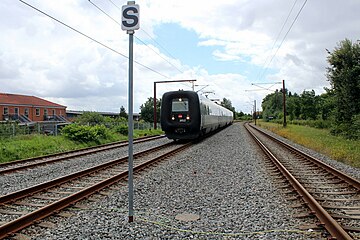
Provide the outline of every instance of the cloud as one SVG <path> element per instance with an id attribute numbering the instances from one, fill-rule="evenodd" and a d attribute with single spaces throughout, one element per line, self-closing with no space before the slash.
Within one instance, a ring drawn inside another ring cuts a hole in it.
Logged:
<path id="1" fill-rule="evenodd" d="M 251 83 L 286 81 L 287 86 L 291 92 L 301 92 L 305 89 L 315 89 L 317 93 L 321 93 L 323 86 L 329 86 L 325 76 L 327 63 L 325 48 L 332 50 L 338 42 L 346 38 L 357 41 L 359 33 L 355 26 L 360 25 L 358 14 L 360 7 L 357 0 L 348 0 L 341 3 L 335 0 L 323 1 L 308 1 L 305 7 L 280 48 L 277 50 L 284 35 L 304 1 L 298 1 L 276 44 L 274 42 L 293 3 L 279 0 L 269 1 L 250 0 L 194 1 L 143 0 L 137 2 L 140 6 L 140 29 L 135 35 L 147 43 L 153 41 L 148 35 L 161 42 L 162 36 L 156 36 L 155 28 L 161 28 L 162 24 L 173 23 L 196 34 L 199 47 L 210 49 L 213 59 L 208 59 L 200 66 L 192 66 L 175 56 L 171 56 L 154 43 L 147 47 L 136 39 L 134 59 L 141 64 L 134 63 L 134 110 L 138 111 L 140 105 L 153 95 L 153 82 L 174 79 L 197 79 L 196 85 L 210 85 L 203 90 L 213 90 L 218 98 L 226 97 L 232 101 L 234 107 L 238 110 L 246 109 L 250 112 L 252 103 L 255 99 L 259 103 L 268 92 L 247 91 L 255 88 Z M 128 55 L 128 36 L 118 24 L 102 13 L 87 1 L 66 0 L 53 2 L 28 0 L 33 5 L 86 34 L 114 49 L 116 53 L 77 33 L 32 9 L 18 1 L 4 0 L 0 2 L 0 27 L 2 34 L 0 41 L 0 73 L 1 91 L 34 95 L 47 98 L 68 106 L 69 109 L 108 111 L 116 111 L 122 106 L 127 106 L 128 71 L 128 59 L 122 55 Z M 239 65 L 238 72 L 225 72 L 218 74 L 208 74 L 212 70 L 205 63 L 211 61 Z M 116 20 L 121 21 L 121 11 L 108 1 L 93 1 Z M 158 98 L 166 90 L 180 88 L 192 89 L 191 83 L 164 85 L 158 85 Z M 126 4 L 126 0 L 115 3 L 119 6 Z M 204 56 L 193 56 L 200 59 Z M 175 37 L 182 40 L 180 35 Z"/>

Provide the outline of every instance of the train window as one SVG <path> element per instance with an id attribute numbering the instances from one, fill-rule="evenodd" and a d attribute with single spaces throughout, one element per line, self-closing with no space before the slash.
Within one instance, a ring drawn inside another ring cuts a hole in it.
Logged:
<path id="1" fill-rule="evenodd" d="M 172 112 L 181 112 L 188 111 L 189 109 L 188 99 L 186 98 L 176 98 L 178 99 L 173 99 L 172 102 Z"/>

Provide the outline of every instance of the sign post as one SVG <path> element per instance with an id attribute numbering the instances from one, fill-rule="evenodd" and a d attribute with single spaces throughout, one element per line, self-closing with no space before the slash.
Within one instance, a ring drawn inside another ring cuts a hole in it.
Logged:
<path id="1" fill-rule="evenodd" d="M 128 1 L 126 5 L 122 6 L 122 30 L 126 30 L 129 35 L 129 69 L 128 76 L 129 74 L 128 97 L 128 111 L 129 109 L 128 119 L 128 172 L 129 210 L 128 222 L 133 222 L 134 220 L 133 195 L 134 197 L 133 184 L 133 34 L 136 32 L 134 31 L 139 29 L 139 5 L 135 5 L 135 1 Z"/>

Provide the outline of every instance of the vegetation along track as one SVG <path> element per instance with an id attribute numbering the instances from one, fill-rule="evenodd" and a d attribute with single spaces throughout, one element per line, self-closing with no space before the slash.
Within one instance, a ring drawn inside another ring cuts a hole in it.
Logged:
<path id="1" fill-rule="evenodd" d="M 127 141 L 122 141 L 118 142 L 101 145 L 77 150 L 54 154 L 38 157 L 21 160 L 14 161 L 0 164 L 0 175 L 13 172 L 27 169 L 57 162 L 71 159 L 72 158 L 79 157 L 83 156 L 113 149 L 129 145 Z M 134 140 L 134 144 L 143 142 L 150 141 L 166 137 L 163 135 L 153 136 L 145 137 Z"/>
<path id="2" fill-rule="evenodd" d="M 337 239 L 348 239 L 359 238 L 360 226 L 360 182 L 357 180 L 341 172 L 294 147 L 269 135 L 263 131 L 246 123 L 246 127 L 250 134 L 265 153 L 281 174 L 286 180 L 286 182 L 292 186 L 293 190 L 297 195 L 294 199 L 300 202 L 293 207 L 307 206 L 310 211 L 307 216 L 316 216 L 318 220 L 317 225 L 325 228 L 331 236 Z"/>
<path id="3" fill-rule="evenodd" d="M 59 178 L 28 188 L 15 192 L 0 197 L 0 240 L 32 224 L 37 221 L 53 214 L 64 208 L 101 190 L 127 177 L 128 173 L 127 168 L 128 168 L 127 161 L 128 157 L 118 159 L 81 171 Z M 134 154 L 134 172 L 141 170 L 178 152 L 192 145 L 192 143 L 182 144 L 176 144 L 172 142 L 145 151 Z"/>

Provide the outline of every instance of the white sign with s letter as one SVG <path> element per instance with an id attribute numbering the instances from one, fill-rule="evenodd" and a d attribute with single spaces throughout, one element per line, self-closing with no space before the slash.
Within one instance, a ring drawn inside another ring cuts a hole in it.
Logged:
<path id="1" fill-rule="evenodd" d="M 122 6 L 122 30 L 138 30 L 140 26 L 139 15 L 139 5 L 137 4 L 133 4 L 131 5 L 126 5 Z"/>

